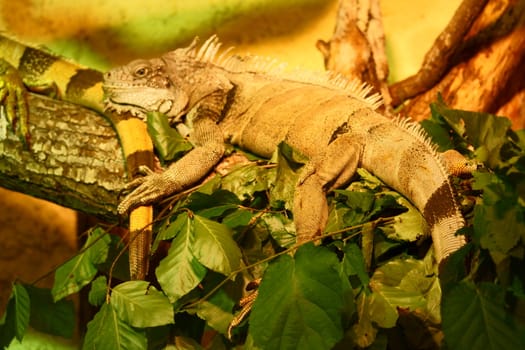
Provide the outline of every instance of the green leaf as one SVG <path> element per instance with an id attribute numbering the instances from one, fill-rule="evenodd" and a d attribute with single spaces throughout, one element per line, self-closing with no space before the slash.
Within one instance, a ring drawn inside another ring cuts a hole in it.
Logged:
<path id="1" fill-rule="evenodd" d="M 303 155 L 284 142 L 281 142 L 276 149 L 277 155 L 273 157 L 276 158 L 277 165 L 275 181 L 275 185 L 270 189 L 271 206 L 274 207 L 279 208 L 283 207 L 280 203 L 284 203 L 284 207 L 286 209 L 291 210 L 293 209 L 293 201 L 295 190 L 295 186 L 300 176 L 303 165 L 307 162 L 308 158 Z"/>
<path id="2" fill-rule="evenodd" d="M 387 238 L 394 240 L 397 240 L 410 242 L 414 242 L 418 240 L 428 232 L 428 228 L 427 223 L 420 211 L 416 208 L 406 199 L 402 196 L 394 192 L 387 192 L 396 199 L 396 202 L 402 205 L 408 210 L 393 217 L 393 223 L 389 224 L 381 225 L 381 229 Z"/>
<path id="3" fill-rule="evenodd" d="M 208 208 L 198 211 L 197 214 L 208 219 L 217 218 L 223 215 L 228 211 L 230 211 L 234 210 L 238 208 L 238 205 L 232 204 L 224 204 L 226 205 L 212 206 Z"/>
<path id="4" fill-rule="evenodd" d="M 211 327 L 216 330 L 222 334 L 226 334 L 229 325 L 233 319 L 233 314 L 224 310 L 210 301 L 203 301 L 198 303 L 195 309 L 197 316 L 206 321 L 207 325 Z"/>
<path id="5" fill-rule="evenodd" d="M 237 206 L 241 203 L 238 197 L 231 192 L 221 189 L 219 189 L 210 194 L 203 193 L 199 191 L 194 192 L 186 199 L 185 207 L 192 211 L 196 212 L 200 215 L 210 218 L 222 215 L 226 210 L 239 207 Z"/>
<path id="6" fill-rule="evenodd" d="M 55 273 L 55 279 L 52 291 L 53 297 L 55 301 L 59 300 L 71 294 L 78 292 L 82 287 L 86 285 L 94 278 L 97 273 L 97 269 L 96 265 L 105 262 L 109 249 L 109 244 L 111 240 L 109 236 L 104 230 L 98 228 L 90 232 L 84 246 L 79 254 L 58 268 Z"/>
<path id="7" fill-rule="evenodd" d="M 480 205 L 476 205 L 474 212 L 474 219 L 473 223 L 476 236 L 480 236 L 480 246 L 487 249 L 492 253 L 499 253 L 508 254 L 510 250 L 518 244 L 521 235 L 525 237 L 525 222 L 518 222 L 518 217 L 523 215 L 518 205 L 504 209 L 498 206 Z"/>
<path id="8" fill-rule="evenodd" d="M 238 304 L 239 293 L 243 290 L 244 283 L 242 276 L 238 275 L 237 281 L 229 280 L 224 286 L 217 290 L 208 298 L 195 303 L 190 307 L 184 310 L 191 314 L 195 314 L 201 319 L 205 321 L 208 326 L 216 330 L 220 333 L 226 335 L 228 327 L 233 319 L 232 309 Z M 212 272 L 207 277 L 203 284 L 204 289 L 202 291 L 203 294 L 208 294 L 216 285 L 224 280 L 224 276 Z M 208 346 L 206 348 L 214 348 Z"/>
<path id="9" fill-rule="evenodd" d="M 27 284 L 25 287 L 30 297 L 31 303 L 30 323 L 31 327 L 39 331 L 54 335 L 60 336 L 68 338 L 72 338 L 75 330 L 75 311 L 73 302 L 70 300 L 62 300 L 54 302 L 50 289 L 38 288 Z"/>
<path id="10" fill-rule="evenodd" d="M 246 227 L 251 221 L 255 214 L 250 210 L 240 208 L 237 210 L 232 212 L 224 217 L 222 221 L 223 224 L 232 229 L 235 229 L 239 227 Z"/>
<path id="11" fill-rule="evenodd" d="M 94 306 L 101 306 L 105 302 L 106 298 L 106 293 L 108 292 L 107 285 L 107 280 L 105 276 L 99 276 L 92 282 L 88 298 L 89 303 Z"/>
<path id="12" fill-rule="evenodd" d="M 236 243 L 233 239 L 231 230 L 226 226 L 195 214 L 193 222 L 195 239 L 193 247 L 193 251 L 198 261 L 211 270 L 227 275 L 239 268 L 240 264 L 241 254 L 240 250 Z"/>
<path id="13" fill-rule="evenodd" d="M 348 226 L 344 219 L 347 214 L 350 210 L 345 204 L 340 203 L 336 201 L 332 201 L 331 206 L 330 204 L 329 214 L 326 227 L 325 228 L 325 232 L 329 233 L 338 231 L 348 227 Z"/>
<path id="14" fill-rule="evenodd" d="M 160 263 L 156 270 L 156 276 L 163 290 L 169 298 L 172 303 L 189 292 L 199 284 L 206 274 L 207 270 L 195 257 L 194 250 L 195 240 L 193 223 L 188 214 L 184 212 L 185 220 L 172 243 L 167 255 Z"/>
<path id="15" fill-rule="evenodd" d="M 439 275 L 440 283 L 444 293 L 446 293 L 450 287 L 456 286 L 456 283 L 460 281 L 466 277 L 468 273 L 467 269 L 469 268 L 465 263 L 470 257 L 472 253 L 474 247 L 474 243 L 468 243 L 450 256 L 444 266 L 440 266 L 440 271 Z"/>
<path id="16" fill-rule="evenodd" d="M 188 216 L 187 212 L 183 212 L 178 215 L 177 216 L 174 221 L 173 221 L 166 226 L 162 226 L 158 231 L 152 246 L 152 251 L 156 251 L 159 245 L 161 240 L 169 240 L 176 236 L 178 233 L 186 228 L 188 223 Z"/>
<path id="17" fill-rule="evenodd" d="M 436 281 L 437 277 L 429 271 L 424 261 L 413 259 L 397 259 L 390 261 L 377 269 L 372 276 L 369 284 L 373 293 L 368 300 L 370 304 L 370 318 L 381 327 L 386 328 L 394 327 L 398 318 L 397 309 L 401 308 L 413 311 L 417 309 L 427 310 L 427 301 L 425 298 L 426 294 Z"/>
<path id="18" fill-rule="evenodd" d="M 481 161 L 486 162 L 490 168 L 494 168 L 502 161 L 500 152 L 504 144 L 510 141 L 509 136 L 513 133 L 510 129 L 511 123 L 509 119 L 504 117 L 498 117 L 490 114 L 450 109 L 441 101 L 431 104 L 432 113 L 444 118 L 457 135 L 462 138 L 467 144 L 471 144 L 476 148 L 475 155 Z"/>
<path id="19" fill-rule="evenodd" d="M 370 212 L 373 208 L 375 197 L 373 193 L 369 192 L 357 192 L 349 190 L 335 190 L 334 192 L 339 196 L 338 200 L 343 202 L 351 209 L 360 213 L 366 213 Z"/>
<path id="20" fill-rule="evenodd" d="M 404 292 L 397 288 L 387 286 L 382 288 L 381 292 L 375 291 L 369 295 L 366 299 L 369 306 L 369 313 L 368 317 L 380 327 L 385 328 L 390 328 L 394 327 L 397 321 L 398 317 L 396 301 L 402 301 L 406 296 Z"/>
<path id="21" fill-rule="evenodd" d="M 275 169 L 269 169 L 258 166 L 255 164 L 248 164 L 239 166 L 222 178 L 222 189 L 226 190 L 235 194 L 240 200 L 251 199 L 254 197 L 254 193 L 267 191 L 270 184 L 270 179 L 274 179 L 275 175 Z"/>
<path id="22" fill-rule="evenodd" d="M 87 324 L 87 332 L 85 336 L 82 349 L 88 350 L 109 349 L 147 349 L 147 339 L 144 331 L 139 331 L 133 328 L 119 318 L 116 311 L 108 304 L 103 304 L 100 310 L 91 321 Z"/>
<path id="23" fill-rule="evenodd" d="M 149 286 L 149 282 L 143 281 L 130 281 L 119 284 L 112 289 L 110 304 L 116 312 L 120 319 L 132 326 L 142 328 L 159 326 L 174 323 L 174 313 L 173 308 L 167 297 L 153 286 Z"/>
<path id="24" fill-rule="evenodd" d="M 474 231 L 473 240 L 483 248 L 488 249 L 496 263 L 506 258 L 519 243 L 525 239 L 525 208 L 521 205 L 516 188 L 512 183 L 507 176 L 487 173 L 476 173 L 474 188 L 479 190 L 483 190 L 483 200 L 477 203 L 474 209 L 474 214 L 473 225 Z"/>
<path id="25" fill-rule="evenodd" d="M 159 112 L 150 112 L 147 116 L 147 125 L 148 133 L 152 138 L 155 148 L 158 153 L 160 158 L 163 162 L 173 160 L 178 158 L 183 154 L 193 148 L 190 142 L 186 141 L 176 130 L 170 127 L 167 117 L 163 114 Z"/>
<path id="26" fill-rule="evenodd" d="M 292 219 L 279 212 L 277 213 L 266 213 L 262 215 L 259 219 L 257 224 L 267 230 L 280 246 L 286 248 L 290 247 L 296 243 L 296 234 L 295 227 L 294 223 Z"/>
<path id="27" fill-rule="evenodd" d="M 357 308 L 359 317 L 357 322 L 352 326 L 352 330 L 354 334 L 356 344 L 361 348 L 367 348 L 374 343 L 378 330 L 374 325 L 372 320 L 370 316 L 371 314 L 371 299 L 373 295 L 364 293 L 360 293 L 358 297 L 356 303 Z M 391 311 L 388 307 L 385 311 L 386 315 L 390 312 L 390 318 L 396 318 L 398 315 L 392 315 Z"/>
<path id="28" fill-rule="evenodd" d="M 339 271 L 340 267 L 336 255 L 325 248 L 309 244 L 299 248 L 294 258 L 287 255 L 280 257 L 269 266 L 265 274 L 249 320 L 249 334 L 253 337 L 255 345 L 267 349 L 330 349 L 343 337 L 342 320 L 342 314 L 345 306 L 343 285 Z"/>
<path id="29" fill-rule="evenodd" d="M 445 336 L 445 340 L 450 349 L 481 349 L 485 350 L 498 349 L 524 349 L 524 327 L 518 325 L 508 311 L 505 300 L 505 291 L 500 287 L 494 284 L 484 283 L 477 285 L 464 281 L 451 288 L 444 296 L 442 306 L 443 329 Z"/>
<path id="30" fill-rule="evenodd" d="M 30 298 L 24 286 L 18 283 L 13 284 L 13 285 L 11 294 L 7 305 L 2 324 L 0 324 L 0 348 L 7 347 L 15 337 L 21 342 L 29 325 L 30 315 Z"/>
<path id="31" fill-rule="evenodd" d="M 97 269 L 99 273 L 107 275 L 111 272 L 113 278 L 124 281 L 130 279 L 129 272 L 129 260 L 128 247 L 124 241 L 120 236 L 112 234 L 108 234 L 109 240 L 109 250 L 104 262 L 96 265 Z"/>
<path id="32" fill-rule="evenodd" d="M 356 275 L 359 279 L 363 287 L 367 287 L 370 280 L 366 268 L 363 255 L 360 248 L 354 243 L 350 243 L 345 245 L 343 250 L 344 252 L 343 265 L 344 271 L 347 276 Z"/>
<path id="33" fill-rule="evenodd" d="M 438 150 L 441 152 L 454 148 L 454 144 L 451 139 L 449 133 L 447 129 L 443 124 L 436 121 L 432 119 L 426 119 L 419 122 L 423 128 L 431 138 L 434 144 L 438 145 Z"/>

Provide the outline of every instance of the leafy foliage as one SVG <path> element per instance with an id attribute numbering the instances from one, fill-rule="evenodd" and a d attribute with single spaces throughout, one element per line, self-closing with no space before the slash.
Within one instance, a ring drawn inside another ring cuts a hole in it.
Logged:
<path id="1" fill-rule="evenodd" d="M 125 258 L 111 266 L 123 244 L 100 228 L 92 230 L 79 254 L 56 270 L 54 287 L 51 292 L 15 283 L 6 313 L 0 323 L 0 346 L 7 346 L 14 338 L 21 339 L 29 326 L 66 337 L 70 336 L 70 304 L 63 299 L 89 285 L 89 303 L 99 310 L 88 324 L 83 343 L 85 349 L 191 348 L 232 348 L 240 345 L 248 349 L 276 349 L 423 348 L 516 349 L 525 348 L 525 273 L 522 269 L 525 251 L 525 132 L 512 132 L 506 119 L 485 114 L 451 110 L 439 101 L 431 106 L 432 118 L 422 124 L 441 151 L 454 148 L 485 166 L 468 178 L 455 180 L 468 224 L 463 230 L 471 242 L 438 267 L 434 262 L 432 249 L 421 243 L 426 231 L 426 224 L 419 212 L 405 199 L 388 188 L 364 169 L 359 169 L 353 184 L 328 194 L 330 209 L 326 235 L 320 245 L 309 243 L 296 248 L 292 209 L 293 186 L 303 168 L 305 157 L 282 143 L 271 161 L 254 160 L 236 166 L 224 176 L 216 175 L 195 191 L 177 195 L 177 201 L 157 218 L 153 248 L 157 258 L 152 260 L 155 276 L 150 282 L 132 281 L 117 271 L 119 264 L 126 264 Z M 151 115 L 150 129 L 164 161 L 177 158 L 189 148 L 167 125 L 160 115 Z M 239 311 L 240 299 L 252 292 L 245 290 L 245 282 L 263 277 L 251 313 L 234 328 L 232 340 L 227 337 L 228 327 Z M 52 323 L 49 328 L 37 328 L 46 323 Z"/>
<path id="2" fill-rule="evenodd" d="M 85 337 L 82 349 L 147 349 L 147 339 L 144 330 L 139 330 L 135 329 L 118 317 L 117 310 L 109 304 L 103 304 L 99 311 L 92 320 L 88 323 Z"/>
<path id="3" fill-rule="evenodd" d="M 6 348 L 15 338 L 21 342 L 29 326 L 37 330 L 53 335 L 71 338 L 74 332 L 74 308 L 72 302 L 63 300 L 55 302 L 49 289 L 43 289 L 32 286 L 15 283 L 13 285 L 11 295 L 4 315 L 0 323 L 0 348 Z"/>
<path id="4" fill-rule="evenodd" d="M 442 309 L 445 316 L 443 320 L 443 328 L 447 338 L 447 343 L 451 348 L 492 349 L 518 349 L 523 348 L 525 334 L 523 325 L 516 323 L 505 302 L 505 290 L 498 285 L 487 283 L 474 284 L 468 281 L 464 281 L 454 286 L 444 297 Z"/>
<path id="5" fill-rule="evenodd" d="M 339 272 L 339 263 L 335 254 L 324 248 L 317 248 L 312 245 L 300 247 L 293 258 L 288 255 L 281 256 L 273 263 L 267 269 L 250 317 L 250 333 L 256 346 L 263 348 L 286 349 L 317 349 L 330 348 L 343 337 L 343 328 L 341 322 L 344 309 L 344 286 L 349 289 L 348 282 Z"/>
<path id="6" fill-rule="evenodd" d="M 29 324 L 30 306 L 30 301 L 29 296 L 25 288 L 19 284 L 14 284 L 11 295 L 9 299 L 6 311 L 0 323 L 0 346 L 3 348 L 9 345 L 15 337 L 20 341 L 22 340 L 27 328 Z"/>
<path id="7" fill-rule="evenodd" d="M 171 128 L 166 117 L 162 114 L 158 112 L 150 112 L 147 116 L 147 129 L 153 140 L 155 148 L 157 151 L 162 162 L 164 162 L 176 159 L 192 148 L 192 144 L 187 141 L 175 130 Z"/>
<path id="8" fill-rule="evenodd" d="M 84 246 L 79 254 L 58 268 L 55 275 L 55 282 L 52 291 L 55 301 L 77 292 L 84 286 L 91 282 L 98 272 L 96 265 L 104 262 L 108 256 L 110 238 L 106 235 L 104 231 L 100 229 L 96 229 L 89 233 L 88 238 Z"/>

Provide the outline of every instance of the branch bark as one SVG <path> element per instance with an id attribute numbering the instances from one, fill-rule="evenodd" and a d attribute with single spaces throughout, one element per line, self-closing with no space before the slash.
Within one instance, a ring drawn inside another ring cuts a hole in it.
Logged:
<path id="1" fill-rule="evenodd" d="M 375 88 L 383 97 L 385 107 L 389 108 L 391 99 L 387 84 L 388 70 L 388 65 L 385 47 L 385 38 L 380 9 L 379 0 L 340 0 L 337 15 L 336 26 L 332 37 L 328 42 L 318 39 L 316 46 L 324 56 L 325 69 L 339 73 L 350 79 L 355 79 L 362 82 L 366 82 Z"/>
<path id="2" fill-rule="evenodd" d="M 375 52 L 370 56 L 372 44 L 381 42 L 366 35 L 361 28 L 362 16 L 358 15 L 362 8 L 374 9 L 375 0 L 341 0 L 335 32 L 329 43 L 319 42 L 318 47 L 325 57 L 325 66 L 351 78 L 360 76 L 383 94 L 387 113 L 393 107 L 404 106 L 399 112 L 418 120 L 426 118 L 429 114 L 429 104 L 437 99 L 437 94 L 441 94 L 446 104 L 453 108 L 504 115 L 511 120 L 515 129 L 525 128 L 525 79 L 521 78 L 525 69 L 525 0 L 464 0 L 447 26 L 435 41 L 434 45 L 426 55 L 424 64 L 416 75 L 391 86 L 390 91 L 393 101 L 388 92 L 385 93 L 384 82 L 361 72 L 371 72 L 380 66 L 384 45 L 375 45 L 381 49 Z M 368 13 L 368 19 L 373 23 L 374 13 L 371 9 Z"/>
<path id="3" fill-rule="evenodd" d="M 463 39 L 457 54 L 453 59 L 454 65 L 439 82 L 411 100 L 404 106 L 402 113 L 408 115 L 417 120 L 424 119 L 428 114 L 428 104 L 435 100 L 439 92 L 448 106 L 454 108 L 498 114 L 504 111 L 505 115 L 511 119 L 514 128 L 520 129 L 525 127 L 525 116 L 523 112 L 525 103 L 525 79 L 522 78 L 525 67 L 525 1 L 519 0 L 490 0 L 467 34 Z"/>
<path id="4" fill-rule="evenodd" d="M 422 65 L 417 74 L 397 83 L 393 84 L 390 88 L 393 106 L 397 106 L 406 100 L 429 89 L 437 83 L 446 71 L 450 68 L 451 60 L 453 56 L 459 48 L 464 37 L 483 8 L 486 4 L 488 0 L 464 0 L 456 11 L 448 25 L 438 37 L 431 48 L 426 54 Z"/>
<path id="5" fill-rule="evenodd" d="M 0 116 L 0 186 L 54 202 L 60 205 L 78 210 L 109 222 L 117 221 L 116 207 L 118 202 L 118 196 L 126 181 L 125 162 L 117 136 L 109 121 L 104 116 L 80 106 L 34 94 L 28 94 L 30 132 L 32 139 L 31 150 L 24 149 L 18 138 L 14 135 L 6 121 L 4 108 Z"/>

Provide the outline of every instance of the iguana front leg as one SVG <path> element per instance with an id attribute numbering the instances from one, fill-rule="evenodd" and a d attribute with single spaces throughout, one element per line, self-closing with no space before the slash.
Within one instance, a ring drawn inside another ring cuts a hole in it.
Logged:
<path id="1" fill-rule="evenodd" d="M 147 176 L 134 180 L 127 186 L 131 188 L 137 187 L 121 201 L 118 207 L 118 211 L 121 215 L 136 207 L 150 204 L 161 198 L 181 191 L 202 179 L 219 161 L 222 157 L 225 150 L 225 146 L 222 133 L 219 126 L 210 118 L 206 116 L 199 116 L 193 123 L 193 133 L 189 136 L 194 140 L 195 148 L 174 163 L 162 173 L 155 173 L 147 170 Z"/>
<path id="2" fill-rule="evenodd" d="M 28 126 L 28 118 L 27 91 L 23 82 L 16 68 L 3 59 L 0 59 L 0 102 L 4 107 L 7 120 L 11 124 L 13 132 L 19 137 L 26 147 L 29 147 L 30 143 L 30 136 Z"/>
<path id="3" fill-rule="evenodd" d="M 361 153 L 361 148 L 356 140 L 344 134 L 339 136 L 327 146 L 326 150 L 318 156 L 314 157 L 306 164 L 304 172 L 297 184 L 294 197 L 294 222 L 296 227 L 297 243 L 301 243 L 316 237 L 322 235 L 328 219 L 328 206 L 325 192 L 331 188 L 336 188 L 349 181 L 357 169 Z"/>

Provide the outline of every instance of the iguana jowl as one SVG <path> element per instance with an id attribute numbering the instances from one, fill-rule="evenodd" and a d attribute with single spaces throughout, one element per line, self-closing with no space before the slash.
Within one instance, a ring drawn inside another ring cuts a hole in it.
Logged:
<path id="1" fill-rule="evenodd" d="M 201 179 L 222 158 L 226 143 L 234 144 L 261 156 L 270 157 L 281 140 L 286 142 L 309 158 L 295 189 L 293 213 L 298 243 L 322 234 L 328 217 L 328 208 L 325 192 L 349 181 L 358 166 L 365 168 L 406 197 L 420 210 L 430 226 L 436 257 L 438 262 L 465 244 L 465 237 L 454 235 L 458 229 L 464 226 L 464 221 L 456 203 L 447 172 L 437 152 L 417 125 L 405 120 L 391 120 L 377 113 L 378 97 L 368 97 L 368 89 L 353 85 L 340 78 L 320 74 L 288 73 L 272 67 L 272 63 L 259 58 L 217 55 L 220 44 L 216 37 L 210 37 L 199 50 L 195 40 L 189 47 L 172 51 L 156 59 L 136 61 L 106 73 L 104 86 L 107 108 L 143 116 L 149 111 L 159 111 L 175 122 L 184 122 L 188 125 L 195 148 L 162 173 L 150 173 L 132 184 L 139 186 L 120 203 L 119 210 L 124 213 L 135 206 L 149 204 L 164 196 L 180 191 Z"/>

